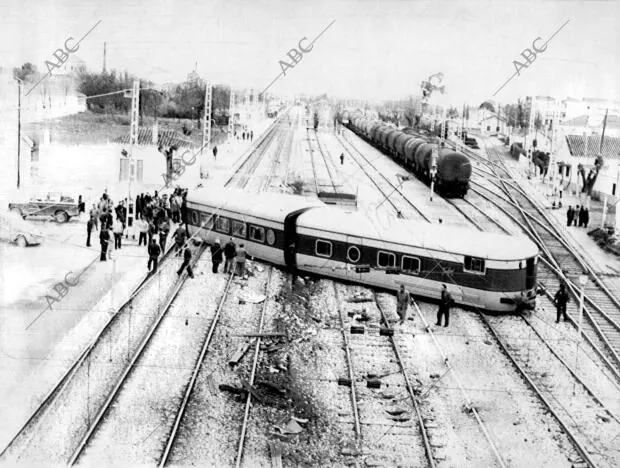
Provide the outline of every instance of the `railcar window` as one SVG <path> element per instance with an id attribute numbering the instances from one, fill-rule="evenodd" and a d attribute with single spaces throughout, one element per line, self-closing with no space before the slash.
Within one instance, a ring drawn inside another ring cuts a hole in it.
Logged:
<path id="1" fill-rule="evenodd" d="M 268 229 L 267 232 L 267 243 L 271 246 L 273 246 L 274 245 L 276 241 L 276 237 L 275 233 L 272 229 Z"/>
<path id="2" fill-rule="evenodd" d="M 377 263 L 379 267 L 390 267 L 394 268 L 396 265 L 396 255 L 390 252 L 378 251 Z"/>
<path id="3" fill-rule="evenodd" d="M 249 229 L 249 238 L 254 241 L 264 243 L 265 239 L 265 232 L 264 228 L 255 226 L 250 226 Z"/>
<path id="4" fill-rule="evenodd" d="M 464 261 L 464 270 L 471 272 L 480 273 L 485 273 L 485 260 L 483 259 L 469 256 L 465 256 Z"/>
<path id="5" fill-rule="evenodd" d="M 246 225 L 244 222 L 232 220 L 232 231 L 234 236 L 239 237 L 245 238 L 246 236 Z"/>
<path id="6" fill-rule="evenodd" d="M 196 211 L 192 211 L 191 214 L 191 220 L 193 225 L 198 225 L 198 218 L 199 220 L 198 212 Z"/>
<path id="7" fill-rule="evenodd" d="M 201 226 L 206 229 L 209 230 L 213 228 L 213 217 L 211 214 L 207 213 L 201 213 Z"/>
<path id="8" fill-rule="evenodd" d="M 315 246 L 315 251 L 316 255 L 329 258 L 332 256 L 332 243 L 328 241 L 318 240 L 317 239 Z"/>
<path id="9" fill-rule="evenodd" d="M 216 222 L 216 230 L 222 233 L 229 234 L 230 230 L 230 220 L 227 218 L 219 217 L 218 215 Z"/>
<path id="10" fill-rule="evenodd" d="M 361 253 L 358 247 L 354 246 L 350 246 L 347 251 L 347 257 L 349 261 L 353 263 L 357 263 L 360 259 L 361 257 Z"/>
<path id="11" fill-rule="evenodd" d="M 417 258 L 406 256 L 402 256 L 401 267 L 403 274 L 412 274 L 417 275 L 420 271 L 420 260 Z"/>

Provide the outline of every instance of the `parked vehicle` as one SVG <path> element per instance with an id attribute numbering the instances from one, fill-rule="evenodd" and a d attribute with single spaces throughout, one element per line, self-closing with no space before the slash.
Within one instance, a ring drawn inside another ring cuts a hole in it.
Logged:
<path id="1" fill-rule="evenodd" d="M 25 219 L 27 216 L 50 216 L 60 223 L 64 223 L 69 221 L 71 217 L 78 216 L 80 212 L 78 203 L 73 197 L 57 192 L 51 192 L 33 197 L 27 203 L 9 203 L 9 210 Z"/>
<path id="2" fill-rule="evenodd" d="M 16 244 L 21 247 L 24 247 L 32 245 L 38 245 L 42 243 L 43 237 L 40 233 L 35 231 L 32 226 L 23 220 L 18 214 L 9 212 L 10 213 L 0 213 L 0 240 Z"/>

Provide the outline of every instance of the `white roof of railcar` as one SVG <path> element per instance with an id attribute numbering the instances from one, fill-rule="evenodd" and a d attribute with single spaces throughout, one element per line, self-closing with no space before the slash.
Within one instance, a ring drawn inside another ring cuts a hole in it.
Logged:
<path id="1" fill-rule="evenodd" d="M 188 204 L 195 203 L 204 204 L 235 212 L 241 212 L 248 215 L 279 222 L 283 222 L 288 213 L 307 207 L 321 207 L 325 204 L 316 199 L 295 195 L 265 192 L 256 193 L 243 190 L 218 187 L 207 187 L 190 191 L 187 198 Z"/>
<path id="2" fill-rule="evenodd" d="M 335 207 L 323 207 L 310 210 L 301 215 L 298 220 L 298 225 L 308 228 L 381 241 L 407 245 L 427 249 L 496 260 L 519 260 L 532 257 L 538 254 L 538 247 L 527 237 L 484 232 L 464 227 L 410 220 L 393 219 L 384 223 L 374 222 L 363 212 L 346 211 Z"/>

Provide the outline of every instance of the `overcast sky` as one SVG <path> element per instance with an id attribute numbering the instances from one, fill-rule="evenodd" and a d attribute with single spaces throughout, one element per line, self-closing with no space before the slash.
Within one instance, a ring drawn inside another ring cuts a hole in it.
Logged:
<path id="1" fill-rule="evenodd" d="M 526 94 L 620 99 L 620 2 L 572 1 L 392 1 L 324 1 L 90 0 L 0 0 L 0 66 L 13 67 L 29 60 L 46 72 L 44 64 L 69 36 L 79 39 L 98 21 L 102 21 L 82 43 L 77 54 L 92 69 L 101 70 L 104 40 L 108 42 L 108 68 L 121 69 L 156 82 L 182 81 L 198 62 L 198 73 L 215 82 L 264 89 L 281 71 L 278 61 L 289 60 L 285 54 L 304 37 L 312 40 L 335 19 L 335 23 L 315 42 L 314 49 L 270 88 L 273 93 L 319 93 L 365 99 L 392 99 L 419 93 L 420 81 L 437 72 L 442 71 L 450 102 L 479 102 L 490 97 L 516 71 L 513 62 L 539 36 L 544 43 L 566 20 L 570 22 L 549 42 L 547 50 L 502 89 L 495 98 L 506 103 Z"/>

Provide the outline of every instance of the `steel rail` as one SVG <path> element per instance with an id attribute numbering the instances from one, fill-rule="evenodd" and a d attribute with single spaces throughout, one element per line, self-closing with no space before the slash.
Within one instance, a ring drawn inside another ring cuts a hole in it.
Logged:
<path id="1" fill-rule="evenodd" d="M 364 173 L 367 176 L 396 211 L 399 217 L 404 217 L 400 208 L 389 198 L 396 192 L 405 201 L 406 205 L 411 208 L 425 220 L 430 223 L 430 219 L 421 211 L 399 190 L 398 186 L 395 185 L 364 156 L 352 143 L 337 135 L 336 137 L 340 142 L 345 150 L 352 158 Z M 375 178 L 374 179 L 364 167 L 370 167 L 394 190 L 388 194 L 380 185 Z M 352 151 L 342 142 L 344 141 L 360 155 L 365 162 L 365 164 L 361 164 L 359 160 L 354 156 Z"/>
<path id="2" fill-rule="evenodd" d="M 69 460 L 67 465 L 72 466 L 76 463 L 104 416 L 107 412 L 119 391 L 149 343 L 176 298 L 181 290 L 187 277 L 187 273 L 184 273 L 182 279 L 176 283 L 174 288 L 166 301 L 162 310 L 157 318 L 141 341 L 132 358 L 98 412 L 86 433 L 81 439 Z M 192 263 L 194 266 L 206 248 L 203 244 Z"/>
<path id="3" fill-rule="evenodd" d="M 13 437 L 0 453 L 0 460 L 7 452 L 24 433 L 28 427 L 45 416 L 54 399 L 63 392 L 77 371 L 90 355 L 102 337 L 119 318 L 124 310 L 132 305 L 134 300 L 143 292 L 156 276 L 148 272 L 133 290 L 128 297 L 118 308 L 86 348 L 80 354 L 70 367 L 42 400 Z M 173 252 L 173 244 L 171 244 L 162 258 L 160 268 Z"/>
<path id="4" fill-rule="evenodd" d="M 325 164 L 326 170 L 331 183 L 332 184 L 333 192 L 336 193 L 338 192 L 337 187 L 335 182 L 335 178 L 330 167 L 329 161 L 333 161 L 329 155 L 329 152 L 326 147 L 324 151 L 319 138 L 319 133 L 315 130 L 315 136 L 318 148 L 321 155 Z M 325 154 L 325 151 L 327 151 L 328 155 Z"/>
<path id="5" fill-rule="evenodd" d="M 389 338 L 400 366 L 405 382 L 408 394 L 413 404 L 422 436 L 428 461 L 431 468 L 436 468 L 437 465 L 434 458 L 428 435 L 419 406 L 404 363 L 398 345 L 397 345 L 393 335 Z M 385 326 L 389 328 L 390 326 L 386 316 L 375 292 L 373 290 L 373 296 L 378 309 L 380 313 Z"/>
<path id="6" fill-rule="evenodd" d="M 509 359 L 530 387 L 538 397 L 545 405 L 547 409 L 553 416 L 571 441 L 581 457 L 590 467 L 595 468 L 595 464 L 589 456 L 586 449 L 581 444 L 571 430 L 568 425 L 553 408 L 551 404 L 532 380 L 510 352 L 497 333 L 489 323 L 484 315 L 480 314 L 481 319 Z"/>
<path id="7" fill-rule="evenodd" d="M 248 391 L 244 415 L 238 447 L 235 466 L 239 468 L 241 464 L 249 419 L 251 405 L 252 393 Z M 269 300 L 269 286 L 270 286 L 273 269 L 270 267 L 265 288 L 266 296 L 261 308 L 261 312 L 258 330 L 258 334 L 262 333 L 265 314 Z M 256 338 L 256 343 L 249 384 L 251 388 L 254 383 L 262 338 L 260 336 Z"/>
<path id="8" fill-rule="evenodd" d="M 318 197 L 319 191 L 318 176 L 315 163 L 314 153 L 311 142 L 310 135 L 310 129 L 306 127 L 306 133 L 307 137 L 306 141 L 308 142 L 308 150 L 310 155 L 310 159 L 312 168 L 314 181 L 315 191 Z"/>
<path id="9" fill-rule="evenodd" d="M 160 467 L 164 467 L 168 460 L 174 443 L 176 439 L 181 422 L 185 414 L 186 408 L 196 383 L 198 375 L 212 339 L 220 317 L 223 306 L 228 296 L 234 273 L 231 272 L 220 300 L 206 337 L 197 360 L 191 377 L 185 392 L 183 400 L 180 406 L 174 423 L 167 441 L 166 446 L 158 465 Z"/>
<path id="10" fill-rule="evenodd" d="M 347 362 L 349 379 L 351 383 L 350 388 L 351 389 L 350 394 L 354 417 L 356 439 L 361 440 L 362 436 L 360 420 L 355 385 L 355 381 L 353 371 L 353 366 L 351 356 L 351 350 L 348 338 L 345 329 L 345 324 L 339 295 L 335 282 L 332 282 L 334 292 L 338 306 L 338 310 L 341 327 L 340 328 L 343 338 L 345 346 L 344 346 Z"/>

